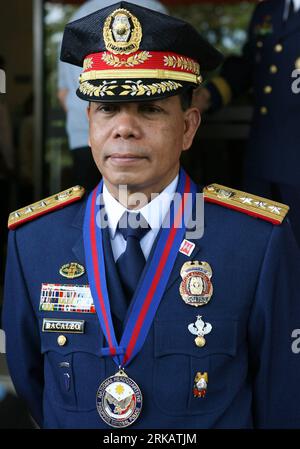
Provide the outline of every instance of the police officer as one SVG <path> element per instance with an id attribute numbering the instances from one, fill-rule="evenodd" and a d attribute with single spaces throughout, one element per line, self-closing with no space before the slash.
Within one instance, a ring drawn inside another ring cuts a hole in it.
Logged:
<path id="1" fill-rule="evenodd" d="M 201 111 L 209 108 L 218 109 L 252 87 L 254 91 L 254 112 L 251 131 L 245 158 L 245 188 L 259 195 L 263 195 L 284 202 L 290 206 L 290 217 L 296 238 L 300 245 L 300 156 L 298 143 L 300 139 L 299 116 L 299 105 L 300 98 L 296 88 L 297 69 L 300 69 L 300 51 L 298 43 L 300 36 L 300 0 L 266 0 L 258 4 L 251 19 L 247 41 L 240 57 L 234 56 L 227 58 L 218 77 L 214 78 L 204 89 L 200 89 L 195 96 L 195 100 Z"/>
<path id="2" fill-rule="evenodd" d="M 4 328 L 6 332 L 8 365 L 17 391 L 26 400 L 35 419 L 43 428 L 182 428 L 215 428 L 296 427 L 300 425 L 299 388 L 300 358 L 292 348 L 291 333 L 299 326 L 300 306 L 298 299 L 299 261 L 289 224 L 285 219 L 288 206 L 215 184 L 199 190 L 179 165 L 180 154 L 189 148 L 200 122 L 198 109 L 190 106 L 191 92 L 201 81 L 200 66 L 205 70 L 216 68 L 222 57 L 186 22 L 125 2 L 121 2 L 66 25 L 61 56 L 64 61 L 83 67 L 77 95 L 89 102 L 90 143 L 95 161 L 104 179 L 88 196 L 79 185 L 12 213 L 9 219 L 10 231 L 4 305 Z M 205 197 L 204 212 L 200 209 L 202 189 Z M 205 219 L 204 235 L 200 230 L 203 214 Z"/>

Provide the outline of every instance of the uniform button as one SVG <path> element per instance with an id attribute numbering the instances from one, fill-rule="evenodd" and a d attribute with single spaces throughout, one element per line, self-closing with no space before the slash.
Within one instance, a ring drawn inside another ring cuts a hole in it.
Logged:
<path id="1" fill-rule="evenodd" d="M 260 108 L 260 112 L 262 115 L 266 115 L 268 112 L 268 111 L 267 107 L 264 106 Z"/>
<path id="2" fill-rule="evenodd" d="M 64 335 L 60 335 L 57 339 L 57 342 L 59 346 L 63 346 L 67 343 L 67 339 Z"/>
<path id="3" fill-rule="evenodd" d="M 258 48 L 262 48 L 263 46 L 263 42 L 261 41 L 257 41 L 256 45 Z"/>
<path id="4" fill-rule="evenodd" d="M 272 87 L 270 86 L 265 86 L 264 89 L 264 93 L 266 94 L 270 94 L 272 91 Z"/>
<path id="5" fill-rule="evenodd" d="M 300 57 L 296 59 L 295 64 L 295 68 L 300 70 Z"/>
<path id="6" fill-rule="evenodd" d="M 275 52 L 279 53 L 283 51 L 283 47 L 282 44 L 276 44 L 274 48 Z"/>
<path id="7" fill-rule="evenodd" d="M 278 71 L 278 67 L 275 65 L 271 65 L 270 67 L 270 71 L 272 74 L 276 74 Z"/>

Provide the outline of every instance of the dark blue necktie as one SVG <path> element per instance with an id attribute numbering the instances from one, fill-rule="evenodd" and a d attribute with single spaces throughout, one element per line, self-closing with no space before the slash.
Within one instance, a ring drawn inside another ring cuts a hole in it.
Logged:
<path id="1" fill-rule="evenodd" d="M 150 229 L 149 225 L 141 214 L 131 213 L 125 212 L 121 218 L 118 225 L 118 230 L 126 241 L 126 249 L 117 260 L 117 267 L 126 298 L 129 304 L 134 293 L 145 265 L 145 258 L 140 245 L 140 241 Z"/>

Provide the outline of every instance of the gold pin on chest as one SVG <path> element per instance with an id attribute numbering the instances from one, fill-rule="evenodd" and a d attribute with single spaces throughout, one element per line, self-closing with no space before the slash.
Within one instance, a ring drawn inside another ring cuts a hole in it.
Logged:
<path id="1" fill-rule="evenodd" d="M 77 278 L 81 276 L 85 273 L 85 269 L 83 266 L 76 262 L 72 262 L 62 266 L 59 271 L 59 274 L 64 277 L 70 279 L 72 279 Z"/>

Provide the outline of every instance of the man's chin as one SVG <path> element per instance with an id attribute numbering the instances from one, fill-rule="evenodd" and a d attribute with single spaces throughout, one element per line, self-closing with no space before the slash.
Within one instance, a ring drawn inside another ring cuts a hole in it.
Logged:
<path id="1" fill-rule="evenodd" d="M 128 170 L 129 171 L 123 172 L 113 172 L 115 173 L 110 172 L 108 176 L 103 175 L 105 181 L 116 188 L 119 188 L 126 185 L 129 190 L 136 190 L 138 187 L 143 185 L 143 181 L 138 179 L 136 174 L 133 170 L 132 172 Z"/>
<path id="2" fill-rule="evenodd" d="M 130 182 L 135 182 L 139 173 L 145 173 L 144 161 L 146 160 L 141 159 L 138 161 L 119 161 L 108 159 L 104 166 L 104 171 L 107 175 L 107 178 L 114 182 L 116 184 L 120 182 L 123 183 L 124 180 Z"/>

